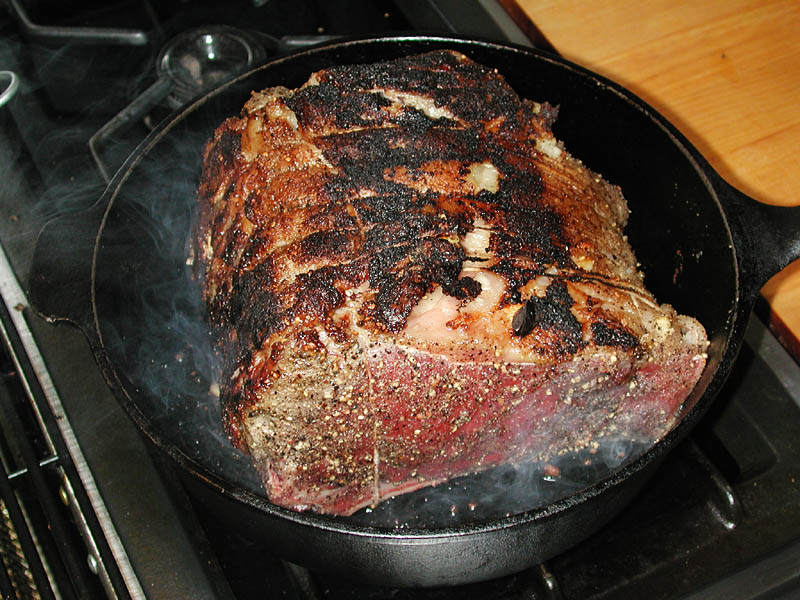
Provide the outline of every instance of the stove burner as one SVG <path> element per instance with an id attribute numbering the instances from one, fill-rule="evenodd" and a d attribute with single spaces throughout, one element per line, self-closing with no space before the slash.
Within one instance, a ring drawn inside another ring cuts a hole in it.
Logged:
<path id="1" fill-rule="evenodd" d="M 216 26 L 189 30 L 174 38 L 162 49 L 157 62 L 157 72 L 160 79 L 165 78 L 171 81 L 174 86 L 166 99 L 172 108 L 178 108 L 199 93 L 209 90 L 227 79 L 242 72 L 257 60 L 266 56 L 263 47 L 258 40 L 243 31 L 223 26 Z"/>
<path id="2" fill-rule="evenodd" d="M 159 55 L 156 66 L 157 80 L 116 115 L 89 139 L 90 152 L 105 182 L 109 182 L 113 173 L 106 165 L 101 155 L 101 148 L 104 142 L 130 125 L 140 120 L 159 103 L 166 100 L 171 109 L 180 108 L 192 98 L 241 73 L 266 55 L 264 43 L 268 40 L 262 40 L 242 30 L 227 26 L 210 26 L 185 31 L 166 44 Z"/>

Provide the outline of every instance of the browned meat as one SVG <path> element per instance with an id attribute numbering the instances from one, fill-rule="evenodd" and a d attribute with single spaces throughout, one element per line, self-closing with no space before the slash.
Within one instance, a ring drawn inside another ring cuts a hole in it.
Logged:
<path id="1" fill-rule="evenodd" d="M 557 454 L 590 447 L 604 437 L 654 441 L 667 432 L 705 365 L 706 335 L 699 323 L 657 303 L 646 289 L 622 230 L 629 214 L 621 192 L 570 156 L 549 130 L 556 111 L 548 105 L 521 100 L 499 75 L 457 53 L 441 51 L 378 64 L 339 67 L 317 72 L 299 89 L 272 88 L 253 94 L 240 115 L 222 123 L 207 146 L 199 192 L 200 213 L 195 254 L 203 278 L 210 321 L 224 332 L 220 346 L 229 361 L 221 386 L 226 428 L 235 443 L 254 457 L 272 502 L 300 510 L 346 515 L 388 497 L 504 463 L 547 459 Z"/>

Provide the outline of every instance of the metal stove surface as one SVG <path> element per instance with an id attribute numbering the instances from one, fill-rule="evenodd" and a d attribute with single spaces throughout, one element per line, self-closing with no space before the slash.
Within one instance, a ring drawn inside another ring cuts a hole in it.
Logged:
<path id="1" fill-rule="evenodd" d="M 35 366 L 22 374 L 40 383 L 21 387 L 41 412 L 52 414 L 51 434 L 71 439 L 61 450 L 74 487 L 89 488 L 80 505 L 105 542 L 86 546 L 84 559 L 101 560 L 101 585 L 89 589 L 113 597 L 184 598 L 585 598 L 672 597 L 755 598 L 788 594 L 800 584 L 800 441 L 800 370 L 758 321 L 751 323 L 745 348 L 724 394 L 697 432 L 674 453 L 628 511 L 582 545 L 530 571 L 496 581 L 460 588 L 429 590 L 386 590 L 313 574 L 277 559 L 263 542 L 232 535 L 188 499 L 141 438 L 106 387 L 80 331 L 43 322 L 29 310 L 19 281 L 26 282 L 34 240 L 42 224 L 57 213 L 89 207 L 99 196 L 105 181 L 88 149 L 89 139 L 156 80 L 152 67 L 161 45 L 90 45 L 40 38 L 41 28 L 23 35 L 19 23 L 0 13 L 0 70 L 15 70 L 20 76 L 19 91 L 0 111 L 0 287 L 8 315 L 6 340 Z M 351 2 L 255 1 L 223 11 L 231 25 L 245 25 L 273 36 L 339 34 L 395 29 L 434 29 L 524 41 L 493 0 L 466 4 L 448 1 L 375 2 L 366 13 Z M 146 30 L 152 40 L 165 40 L 198 24 L 223 22 L 213 2 L 148 3 L 133 0 L 75 10 L 76 3 L 28 16 L 45 22 L 47 35 L 80 25 L 121 28 L 132 26 L 119 15 L 133 16 L 133 28 Z M 101 160 L 112 169 L 169 107 L 161 104 L 146 111 L 146 116 L 104 140 Z M 59 71 L 74 83 L 65 90 L 52 73 Z M 99 54 L 106 60 L 80 74 Z"/>

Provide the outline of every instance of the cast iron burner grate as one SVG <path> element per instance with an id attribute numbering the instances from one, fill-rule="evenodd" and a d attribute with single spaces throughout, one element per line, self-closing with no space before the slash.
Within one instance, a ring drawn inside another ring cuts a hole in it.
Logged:
<path id="1" fill-rule="evenodd" d="M 66 417 L 61 411 L 54 390 L 46 391 L 49 379 L 43 364 L 32 358 L 25 341 L 30 339 L 22 302 L 7 304 L 10 298 L 20 300 L 22 296 L 11 275 L 5 255 L 0 251 L 0 284 L 5 302 L 0 302 L 0 461 L 0 594 L 3 599 L 57 599 L 130 598 L 129 591 L 104 527 L 96 512 L 98 498 L 87 490 L 86 477 L 91 479 Z"/>
<path id="2" fill-rule="evenodd" d="M 70 508 L 72 501 L 72 485 L 67 476 L 69 468 L 53 442 L 44 422 L 53 415 L 42 415 L 29 400 L 25 390 L 25 381 L 11 359 L 7 346 L 3 345 L 0 354 L 0 419 L 2 426 L 0 441 L 3 469 L 0 481 L 0 552 L 2 567 L 0 571 L 0 592 L 3 598 L 94 598 L 107 597 L 96 574 L 97 562 L 87 560 L 88 552 Z M 8 329 L 9 320 L 6 308 L 3 304 L 0 309 L 6 339 L 13 339 L 15 333 Z"/>

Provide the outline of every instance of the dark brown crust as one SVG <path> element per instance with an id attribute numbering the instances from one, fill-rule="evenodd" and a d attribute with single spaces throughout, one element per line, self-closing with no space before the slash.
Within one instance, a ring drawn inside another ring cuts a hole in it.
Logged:
<path id="1" fill-rule="evenodd" d="M 558 199 L 542 198 L 545 191 L 537 165 L 531 159 L 537 134 L 549 124 L 551 113 L 540 119 L 496 73 L 449 53 L 433 53 L 386 64 L 332 68 L 318 77 L 320 84 L 304 87 L 283 101 L 296 115 L 300 132 L 320 149 L 338 174 L 325 178 L 318 214 L 308 215 L 302 238 L 292 250 L 294 260 L 330 259 L 350 269 L 359 264 L 375 292 L 374 306 L 365 316 L 380 330 L 398 332 L 418 300 L 438 285 L 454 297 L 473 298 L 479 290 L 473 282 L 456 280 L 466 257 L 461 249 L 443 238 L 463 235 L 478 216 L 494 228 L 489 248 L 497 258 L 495 271 L 510 277 L 512 293 L 547 266 L 573 267 L 567 250 L 576 240 L 568 231 Z M 214 299 L 210 313 L 215 321 L 237 323 L 245 339 L 262 338 L 297 311 L 276 301 L 269 257 L 258 244 L 261 240 L 246 240 L 234 227 L 228 232 L 221 258 L 232 270 L 240 268 L 239 255 L 257 263 L 252 272 L 232 273 L 230 288 Z M 387 179 L 386 174 L 402 169 L 406 178 L 423 178 L 432 163 L 476 164 L 489 161 L 497 168 L 504 183 L 496 193 L 480 192 L 469 198 L 420 193 L 412 187 Z M 387 101 L 372 89 L 387 87 L 431 96 L 436 106 L 446 107 L 457 119 L 431 119 L 413 107 L 390 115 L 385 112 Z M 203 176 L 212 182 L 231 169 L 241 145 L 231 126 L 222 126 L 209 153 L 218 157 Z M 258 225 L 265 215 L 254 207 L 254 196 L 247 196 L 243 213 Z M 375 191 L 371 197 L 353 200 L 353 192 L 361 188 Z M 514 271 L 517 256 L 525 256 L 528 269 Z M 330 292 L 317 285 L 321 304 L 327 305 Z M 306 289 L 303 306 L 315 302 Z M 315 220 L 327 229 L 313 232 Z M 486 124 L 496 120 L 500 123 L 489 132 Z M 559 191 L 550 189 L 549 198 Z"/>

